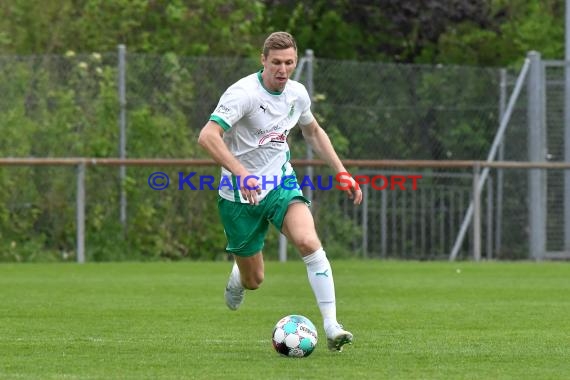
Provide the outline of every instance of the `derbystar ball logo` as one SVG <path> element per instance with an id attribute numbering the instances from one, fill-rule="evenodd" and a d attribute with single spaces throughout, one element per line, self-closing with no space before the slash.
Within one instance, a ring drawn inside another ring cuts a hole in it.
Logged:
<path id="1" fill-rule="evenodd" d="M 315 332 L 303 325 L 299 325 L 298 328 L 299 330 L 303 332 L 311 335 L 316 338 L 316 336 Z"/>

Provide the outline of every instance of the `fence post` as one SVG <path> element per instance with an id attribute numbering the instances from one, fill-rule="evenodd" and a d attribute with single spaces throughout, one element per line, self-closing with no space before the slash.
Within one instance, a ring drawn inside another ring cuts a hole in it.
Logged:
<path id="1" fill-rule="evenodd" d="M 77 256 L 76 258 L 78 263 L 85 263 L 85 173 L 86 167 L 85 163 L 80 163 L 77 168 L 77 183 L 76 206 L 76 246 Z"/>
<path id="2" fill-rule="evenodd" d="M 118 46 L 118 91 L 120 112 L 119 113 L 119 127 L 120 131 L 119 136 L 119 156 L 122 160 L 126 158 L 126 47 L 122 44 Z M 120 221 L 123 228 L 123 232 L 126 233 L 127 211 L 127 202 L 125 186 L 126 174 L 126 167 L 122 164 L 119 169 L 120 195 Z"/>
<path id="3" fill-rule="evenodd" d="M 565 51 L 564 74 L 565 78 L 564 97 L 564 161 L 569 162 L 570 160 L 570 65 L 569 67 L 570 59 L 570 1 L 566 0 L 565 5 Z M 564 170 L 564 185 L 563 189 L 564 199 L 563 203 L 564 211 L 564 245 L 563 249 L 567 252 L 570 251 L 570 170 Z"/>
<path id="4" fill-rule="evenodd" d="M 368 258 L 368 199 L 369 195 L 368 186 L 364 185 L 361 188 L 363 192 L 362 211 L 362 250 L 363 258 Z"/>
<path id="5" fill-rule="evenodd" d="M 279 235 L 279 246 L 278 251 L 279 261 L 282 262 L 286 262 L 287 260 L 287 238 L 281 232 Z"/>
<path id="6" fill-rule="evenodd" d="M 529 76 L 528 89 L 528 153 L 530 162 L 545 162 L 545 149 L 546 143 L 545 139 L 544 84 L 544 71 L 540 53 L 532 51 L 527 54 L 531 62 Z M 546 250 L 546 213 L 545 182 L 546 178 L 544 170 L 535 168 L 529 170 L 528 176 L 529 198 L 528 204 L 529 210 L 529 257 L 539 260 L 543 258 Z"/>
<path id="7" fill-rule="evenodd" d="M 504 169 L 500 168 L 497 171 L 497 188 L 496 192 L 497 206 L 496 208 L 495 254 L 499 254 L 502 248 L 502 231 L 503 203 L 504 173 Z M 507 73 L 506 69 L 500 69 L 500 89 L 499 110 L 500 120 L 502 120 L 506 111 L 507 87 Z M 505 143 L 504 136 L 501 140 L 498 151 L 498 161 L 504 161 Z"/>
<path id="8" fill-rule="evenodd" d="M 312 49 L 306 50 L 307 75 L 306 80 L 307 90 L 312 103 L 314 96 L 313 68 L 313 63 L 314 53 Z M 311 146 L 307 144 L 306 153 L 307 159 L 309 160 L 313 159 L 313 152 Z M 313 195 L 310 186 L 306 190 L 305 195 L 309 201 L 312 201 Z M 313 180 L 314 171 L 312 166 L 307 166 L 307 176 Z"/>
<path id="9" fill-rule="evenodd" d="M 387 191 L 381 191 L 380 194 L 381 198 L 380 211 L 380 237 L 381 255 L 382 259 L 387 257 L 388 245 L 388 239 L 387 235 L 388 231 L 387 222 L 388 224 L 387 216 L 388 210 L 388 206 Z"/>
<path id="10" fill-rule="evenodd" d="M 480 164 L 476 163 L 473 167 L 473 234 L 473 247 L 474 257 L 475 261 L 480 261 L 481 257 L 481 212 L 480 191 L 479 187 L 480 171 Z"/>
<path id="11" fill-rule="evenodd" d="M 493 217 L 494 212 L 493 207 L 494 203 L 493 178 L 489 175 L 487 183 L 487 206 L 486 204 L 487 212 L 487 217 L 486 224 L 487 222 L 486 237 L 486 255 L 488 260 L 493 259 L 493 226 L 494 222 Z M 500 224 L 499 219 L 495 223 Z"/>

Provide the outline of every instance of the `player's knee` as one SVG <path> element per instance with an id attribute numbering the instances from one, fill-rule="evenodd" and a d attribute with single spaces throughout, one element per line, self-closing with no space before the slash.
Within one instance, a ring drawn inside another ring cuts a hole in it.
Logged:
<path id="1" fill-rule="evenodd" d="M 264 279 L 264 273 L 262 272 L 256 272 L 251 275 L 244 278 L 242 280 L 244 288 L 248 289 L 249 290 L 254 290 L 259 288 Z"/>
<path id="2" fill-rule="evenodd" d="M 308 254 L 313 252 L 321 247 L 321 243 L 317 236 L 308 235 L 298 238 L 295 244 L 301 253 Z"/>

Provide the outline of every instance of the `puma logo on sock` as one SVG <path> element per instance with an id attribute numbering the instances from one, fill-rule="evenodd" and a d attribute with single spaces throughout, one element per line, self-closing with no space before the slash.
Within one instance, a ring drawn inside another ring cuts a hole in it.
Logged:
<path id="1" fill-rule="evenodd" d="M 324 270 L 326 271 L 320 272 L 316 272 L 315 275 L 317 276 L 321 276 L 328 277 L 328 273 L 327 275 L 328 269 Z"/>

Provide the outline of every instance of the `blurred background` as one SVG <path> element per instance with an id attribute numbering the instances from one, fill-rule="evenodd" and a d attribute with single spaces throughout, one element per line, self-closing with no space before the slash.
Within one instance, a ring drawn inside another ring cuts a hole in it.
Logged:
<path id="1" fill-rule="evenodd" d="M 49 1 L 13 0 L 0 2 L 0 158 L 68 158 L 199 159 L 208 158 L 195 140 L 225 88 L 240 78 L 260 69 L 261 46 L 268 33 L 285 29 L 297 38 L 300 61 L 294 78 L 305 84 L 313 98 L 313 109 L 343 160 L 399 160 L 399 165 L 353 165 L 350 173 L 372 175 L 423 175 L 416 190 L 379 191 L 364 185 L 366 203 L 356 208 L 337 190 L 310 192 L 317 227 L 329 255 L 336 258 L 362 258 L 432 260 L 449 259 L 521 259 L 566 258 L 569 250 L 567 170 L 546 165 L 544 169 L 508 167 L 479 172 L 469 165 L 452 165 L 459 160 L 537 163 L 567 163 L 565 146 L 567 119 L 565 49 L 565 4 L 561 1 L 426 0 L 324 1 L 117 0 Z M 148 175 L 159 170 L 176 179 L 179 173 L 219 176 L 218 166 L 149 164 L 144 166 L 68 165 L 13 165 L 3 160 L 0 169 L 0 261 L 225 260 L 225 238 L 217 215 L 216 190 L 178 190 L 174 184 L 161 192 L 150 189 Z M 263 253 L 270 259 L 298 258 L 292 247 L 282 247 L 277 231 L 272 230 Z M 312 158 L 297 130 L 290 138 L 293 159 Z M 325 176 L 332 174 L 325 167 L 297 166 L 298 175 Z M 405 162 L 449 162 L 431 167 Z"/>

